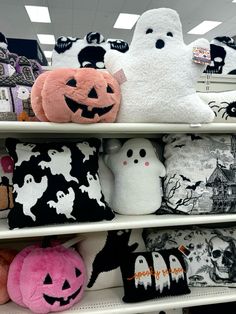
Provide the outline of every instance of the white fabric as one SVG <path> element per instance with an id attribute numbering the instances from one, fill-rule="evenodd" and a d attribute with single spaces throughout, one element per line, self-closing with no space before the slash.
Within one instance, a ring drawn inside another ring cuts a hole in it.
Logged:
<path id="1" fill-rule="evenodd" d="M 127 246 L 131 247 L 130 252 L 145 252 L 145 245 L 142 236 L 142 229 L 135 229 L 131 231 L 129 230 L 122 230 L 112 231 L 113 236 L 108 239 L 108 232 L 102 232 L 83 234 L 84 240 L 78 244 L 78 250 L 83 258 L 85 265 L 86 265 L 88 282 L 89 283 L 93 269 L 93 264 L 98 253 L 103 250 L 103 254 L 100 253 L 100 257 L 97 261 L 95 269 L 100 270 L 97 278 L 95 282 L 91 288 L 87 288 L 87 290 L 97 290 L 114 287 L 122 286 L 123 284 L 120 267 L 113 268 L 112 264 L 114 263 L 115 254 L 120 254 L 120 257 L 128 251 Z M 104 251 L 103 249 L 105 245 L 107 249 Z M 109 271 L 105 270 L 109 268 Z M 108 242 L 111 240 L 110 244 Z M 113 246 L 110 248 L 108 247 Z"/>
<path id="2" fill-rule="evenodd" d="M 232 123 L 236 122 L 236 91 L 228 91 L 224 92 L 218 92 L 198 93 L 199 97 L 206 103 L 210 106 L 213 111 L 214 111 L 215 117 L 213 122 L 218 123 Z"/>
<path id="3" fill-rule="evenodd" d="M 197 95 L 195 89 L 195 85 L 205 66 L 197 64 L 192 61 L 192 47 L 198 47 L 209 48 L 209 42 L 204 39 L 198 39 L 190 45 L 186 46 L 183 41 L 181 22 L 177 13 L 170 9 L 162 8 L 150 10 L 142 14 L 136 25 L 129 51 L 124 54 L 111 50 L 106 53 L 104 59 L 106 68 L 113 74 L 122 68 L 128 81 L 121 84 L 122 100 L 117 122 L 162 122 L 199 123 L 210 122 L 214 119 L 214 114 L 209 108 Z M 161 49 L 156 49 L 157 40 L 164 40 L 165 46 Z M 146 29 L 152 28 L 154 32 L 146 34 Z M 167 36 L 167 32 L 173 32 L 173 37 Z"/>
<path id="4" fill-rule="evenodd" d="M 112 195 L 111 206 L 114 211 L 120 214 L 132 215 L 149 214 L 156 212 L 160 208 L 162 197 L 162 193 L 160 177 L 165 177 L 165 168 L 158 158 L 154 148 L 149 140 L 141 138 L 127 140 L 118 151 L 107 156 L 106 161 L 108 166 L 111 170 L 115 177 L 114 188 Z M 146 156 L 141 156 L 143 152 Z"/>

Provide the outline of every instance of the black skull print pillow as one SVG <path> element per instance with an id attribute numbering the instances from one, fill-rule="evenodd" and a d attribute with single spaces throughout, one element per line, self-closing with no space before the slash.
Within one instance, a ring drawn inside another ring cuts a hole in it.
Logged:
<path id="1" fill-rule="evenodd" d="M 137 302 L 165 296 L 170 296 L 186 294 L 190 293 L 187 282 L 186 275 L 186 266 L 181 252 L 177 249 L 172 249 L 168 250 L 164 250 L 156 252 L 146 252 L 127 254 L 122 261 L 121 268 L 124 286 L 124 294 L 123 301 L 128 303 L 133 302 Z"/>
<path id="2" fill-rule="evenodd" d="M 99 221 L 104 219 L 111 220 L 114 215 L 106 202 L 102 193 L 98 173 L 98 153 L 100 145 L 100 140 L 92 139 L 75 143 L 70 142 L 60 143 L 22 143 L 14 139 L 6 139 L 6 145 L 7 149 L 15 164 L 13 175 L 14 207 L 10 212 L 8 216 L 9 225 L 10 229 L 28 226 L 41 225 L 53 223 L 92 221 Z"/>
<path id="3" fill-rule="evenodd" d="M 236 229 L 234 228 L 211 229 L 199 228 L 180 230 L 181 229 L 169 230 L 163 230 L 153 228 L 145 230 L 144 236 L 147 250 L 152 251 L 182 247 L 185 253 L 184 257 L 187 264 L 187 274 L 189 285 L 192 286 L 202 287 L 207 286 L 236 286 Z"/>

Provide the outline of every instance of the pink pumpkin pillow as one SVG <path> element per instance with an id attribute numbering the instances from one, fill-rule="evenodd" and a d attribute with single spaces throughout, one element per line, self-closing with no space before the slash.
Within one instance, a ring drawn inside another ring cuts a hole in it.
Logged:
<path id="1" fill-rule="evenodd" d="M 36 313 L 46 313 L 66 310 L 76 303 L 82 298 L 86 282 L 86 272 L 84 263 L 81 257 L 75 250 L 66 248 L 58 244 L 57 246 L 44 248 L 38 247 L 28 247 L 16 256 L 9 270 L 8 285 L 8 291 L 10 296 L 13 301 L 22 306 L 27 307 L 32 311 Z"/>
<path id="2" fill-rule="evenodd" d="M 121 96 L 119 84 L 113 76 L 106 71 L 101 71 L 90 68 L 85 68 L 75 69 L 65 68 L 63 69 L 56 69 L 51 71 L 46 74 L 40 76 L 33 85 L 31 97 L 32 107 L 38 119 L 42 121 L 61 122 L 87 123 L 110 122 L 115 122 L 120 104 Z"/>

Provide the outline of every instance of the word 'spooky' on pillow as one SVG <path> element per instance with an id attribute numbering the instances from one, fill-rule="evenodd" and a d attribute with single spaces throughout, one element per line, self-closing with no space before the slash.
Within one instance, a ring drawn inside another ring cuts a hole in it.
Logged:
<path id="1" fill-rule="evenodd" d="M 229 286 L 236 287 L 236 231 L 235 226 L 231 228 L 211 229 L 200 228 L 186 229 L 166 229 L 162 230 L 155 228 L 144 229 L 144 238 L 147 250 L 151 252 L 165 249 L 178 248 L 182 245 L 185 253 L 184 258 L 187 265 L 187 274 L 189 285 L 192 286 L 202 287 L 207 286 Z"/>
<path id="2" fill-rule="evenodd" d="M 164 8 L 148 10 L 141 16 L 136 25 L 129 51 L 124 54 L 114 51 L 108 51 L 105 55 L 105 67 L 113 74 L 122 69 L 127 80 L 121 85 L 122 100 L 117 122 L 169 122 L 192 123 L 204 123 L 211 122 L 214 117 L 212 110 L 200 99 L 195 90 L 195 85 L 205 66 L 192 62 L 192 53 L 194 47 L 209 49 L 209 42 L 204 39 L 198 39 L 190 45 L 186 46 L 183 41 L 182 28 L 180 20 L 176 11 Z"/>
<path id="3" fill-rule="evenodd" d="M 108 166 L 114 174 L 114 190 L 111 201 L 111 207 L 119 214 L 133 215 L 148 214 L 154 213 L 160 208 L 162 197 L 162 191 L 160 177 L 165 177 L 165 168 L 158 158 L 152 143 L 148 140 L 143 138 L 138 138 L 136 139 L 131 139 L 125 142 L 121 148 L 117 147 L 117 151 L 107 155 L 105 159 Z"/>
<path id="4" fill-rule="evenodd" d="M 105 40 L 102 34 L 95 32 L 89 32 L 84 38 L 68 37 L 63 36 L 58 38 L 57 42 L 54 48 L 52 56 L 52 63 L 53 67 L 73 67 L 71 68 L 89 67 L 101 69 L 105 68 L 104 63 L 104 55 L 108 50 L 113 49 L 117 50 L 124 53 L 129 49 L 128 43 L 122 40 L 115 39 Z"/>
<path id="5" fill-rule="evenodd" d="M 52 71 L 44 73 L 38 77 L 32 89 L 31 98 L 32 106 L 37 117 L 42 121 L 61 122 L 87 123 L 108 122 L 115 122 L 117 114 L 119 109 L 121 96 L 119 84 L 113 76 L 106 71 L 101 71 L 90 68 L 77 69 L 67 68 L 65 69 L 55 69 Z"/>
<path id="6" fill-rule="evenodd" d="M 211 64 L 206 67 L 205 73 L 222 74 L 236 74 L 236 44 L 233 38 L 226 36 L 220 36 L 222 37 L 217 37 L 212 40 L 210 45 L 211 59 Z"/>
<path id="7" fill-rule="evenodd" d="M 236 91 L 232 90 L 234 91 L 218 92 L 214 92 L 198 93 L 199 97 L 210 106 L 210 108 L 214 111 L 215 117 L 213 122 L 220 123 L 232 123 L 236 122 Z"/>
<path id="8" fill-rule="evenodd" d="M 96 139 L 90 139 L 75 143 L 71 142 L 57 143 L 22 143 L 14 139 L 6 139 L 6 145 L 8 150 L 15 163 L 13 177 L 14 199 L 14 208 L 12 208 L 8 216 L 8 221 L 10 229 L 15 228 L 53 223 L 92 221 L 99 221 L 105 219 L 110 220 L 115 216 L 107 204 L 102 193 L 98 172 L 98 156 L 100 144 L 100 140 Z"/>
<path id="9" fill-rule="evenodd" d="M 163 137 L 163 141 L 166 143 L 164 152 L 166 172 L 166 176 L 164 180 L 164 200 L 162 207 L 173 213 L 197 214 L 214 213 L 229 213 L 236 212 L 236 195 L 235 190 L 236 164 L 235 160 L 236 152 L 236 136 L 225 134 L 220 135 L 186 134 L 170 134 Z"/>
<path id="10" fill-rule="evenodd" d="M 141 252 L 145 250 L 145 245 L 142 236 L 142 229 L 136 229 L 132 230 L 118 230 L 85 234 L 83 236 L 85 239 L 78 244 L 78 250 L 82 256 L 86 266 L 88 277 L 87 290 L 96 290 L 122 286 L 122 278 L 120 270 L 121 261 L 124 256 L 129 253 L 141 251 Z"/>
<path id="11" fill-rule="evenodd" d="M 124 286 L 124 294 L 123 301 L 128 303 L 133 302 L 138 302 L 160 297 L 165 296 L 171 296 L 191 293 L 190 292 L 187 282 L 186 271 L 186 265 L 184 261 L 182 253 L 177 249 L 172 249 L 168 250 L 164 250 L 156 252 L 144 252 L 127 254 L 122 261 L 121 268 Z"/>

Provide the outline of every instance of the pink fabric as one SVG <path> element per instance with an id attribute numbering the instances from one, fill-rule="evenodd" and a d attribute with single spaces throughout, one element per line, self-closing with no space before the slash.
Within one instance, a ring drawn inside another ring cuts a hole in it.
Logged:
<path id="1" fill-rule="evenodd" d="M 14 163 L 11 157 L 9 156 L 3 156 L 0 160 L 4 173 L 13 173 L 14 165 Z"/>
<path id="2" fill-rule="evenodd" d="M 27 253 L 27 248 L 20 253 L 20 258 L 15 257 L 17 261 L 10 267 L 8 284 L 9 294 L 13 301 L 23 306 L 27 307 L 32 311 L 36 313 L 46 313 L 58 311 L 63 311 L 69 308 L 76 303 L 82 298 L 86 282 L 86 272 L 84 262 L 78 253 L 71 249 L 67 249 L 62 246 L 56 246 L 54 247 L 29 249 Z"/>
<path id="3" fill-rule="evenodd" d="M 109 122 L 115 122 L 119 108 L 121 99 L 120 87 L 118 83 L 112 75 L 105 71 L 100 71 L 89 68 L 74 69 L 66 68 L 64 69 L 55 69 L 43 78 L 42 75 L 40 81 L 37 79 L 32 89 L 31 100 L 33 109 L 37 117 L 42 121 L 63 122 L 86 123 Z M 69 98 L 74 104 L 75 111 L 69 107 L 65 97 Z M 84 107 L 88 109 L 92 113 L 92 117 L 83 114 Z M 89 94 L 92 89 L 96 90 L 97 97 L 89 97 Z M 76 86 L 70 86 L 66 83 L 72 79 L 76 81 Z M 108 111 L 100 113 L 102 109 L 110 107 Z M 44 84 L 41 83 L 44 78 Z M 37 95 L 41 94 L 41 98 Z M 110 89 L 108 92 L 108 85 Z"/>

